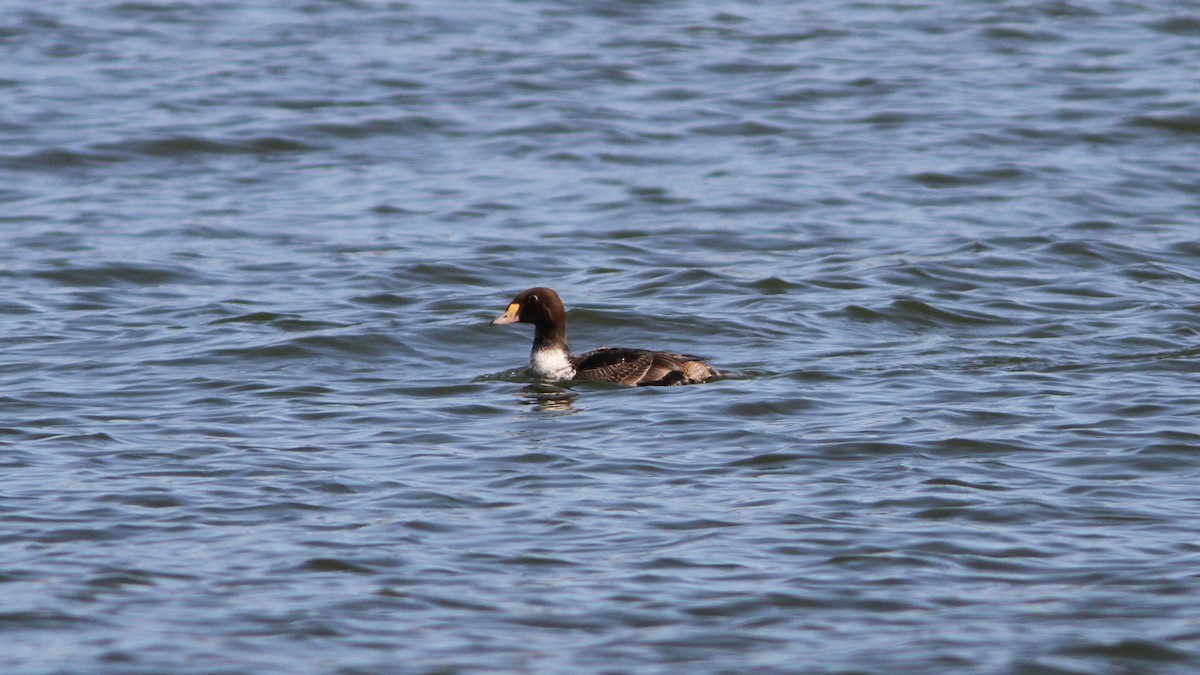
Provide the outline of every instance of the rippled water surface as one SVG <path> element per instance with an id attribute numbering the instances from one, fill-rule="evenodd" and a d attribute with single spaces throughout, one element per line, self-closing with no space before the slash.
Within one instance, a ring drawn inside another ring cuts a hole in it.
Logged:
<path id="1" fill-rule="evenodd" d="M 0 668 L 6 672 L 748 672 L 1190 673 L 1200 669 L 1200 79 L 1200 2 L 970 2 L 964 3 L 605 1 L 390 2 L 8 2 L 0 16 L 0 467 Z M 709 357 L 727 376 L 703 386 L 631 389 L 593 383 L 550 385 L 526 377 L 529 326 L 487 326 L 522 287 L 554 286 L 566 300 L 576 349 L 612 344 L 673 349 Z"/>

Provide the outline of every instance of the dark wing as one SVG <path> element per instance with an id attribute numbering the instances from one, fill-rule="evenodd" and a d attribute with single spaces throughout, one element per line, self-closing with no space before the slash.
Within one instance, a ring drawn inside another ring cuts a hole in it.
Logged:
<path id="1" fill-rule="evenodd" d="M 574 357 L 577 379 L 600 380 L 633 386 L 686 384 L 702 381 L 716 375 L 716 371 L 697 357 L 679 354 L 636 349 L 610 347 L 594 350 Z"/>
<path id="2" fill-rule="evenodd" d="M 631 385 L 636 385 L 652 364 L 652 353 L 646 350 L 608 347 L 594 350 L 575 356 L 576 379 L 599 380 Z"/>

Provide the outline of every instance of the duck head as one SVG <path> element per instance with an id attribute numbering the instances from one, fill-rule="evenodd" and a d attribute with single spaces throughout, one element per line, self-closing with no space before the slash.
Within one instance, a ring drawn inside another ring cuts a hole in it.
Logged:
<path id="1" fill-rule="evenodd" d="M 565 326 L 565 311 L 562 303 L 556 292 L 547 287 L 535 287 L 523 291 L 516 295 L 509 305 L 505 313 L 491 322 L 492 325 L 502 325 L 520 322 L 533 324 L 538 327 Z"/>

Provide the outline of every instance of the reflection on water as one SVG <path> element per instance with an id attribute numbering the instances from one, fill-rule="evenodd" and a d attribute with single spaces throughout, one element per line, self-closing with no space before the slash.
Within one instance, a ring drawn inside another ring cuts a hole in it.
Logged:
<path id="1" fill-rule="evenodd" d="M 524 387 L 518 394 L 526 405 L 535 407 L 537 411 L 544 413 L 565 414 L 573 414 L 580 411 L 574 407 L 574 402 L 580 395 L 575 392 L 549 383 L 539 382 Z"/>

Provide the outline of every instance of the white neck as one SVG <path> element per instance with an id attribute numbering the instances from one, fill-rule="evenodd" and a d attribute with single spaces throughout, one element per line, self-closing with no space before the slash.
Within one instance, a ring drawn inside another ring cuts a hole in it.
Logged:
<path id="1" fill-rule="evenodd" d="M 570 360 L 568 351 L 562 347 L 550 347 L 531 351 L 530 368 L 534 375 L 540 378 L 554 380 L 569 379 L 573 377 L 575 370 Z"/>

